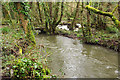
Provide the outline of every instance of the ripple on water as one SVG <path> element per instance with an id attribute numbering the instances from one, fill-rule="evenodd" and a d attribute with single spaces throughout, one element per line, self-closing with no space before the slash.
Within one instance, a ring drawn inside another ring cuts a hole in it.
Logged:
<path id="1" fill-rule="evenodd" d="M 60 69 L 62 69 L 62 73 L 63 72 L 65 73 L 64 77 L 71 78 L 75 77 L 80 78 L 115 78 L 119 75 L 116 74 L 119 73 L 118 70 L 118 58 L 117 54 L 115 54 L 116 52 L 110 50 L 99 46 L 91 45 L 81 44 L 79 40 L 74 40 L 66 37 L 60 36 L 47 36 L 41 35 L 36 37 L 37 40 L 35 41 L 39 44 L 43 44 L 46 45 L 47 48 L 49 46 L 53 48 L 49 49 L 50 52 L 53 53 L 49 58 L 51 58 L 52 61 L 48 63 L 48 65 L 52 71 L 53 74 L 61 75 L 60 77 L 62 76 L 60 72 L 57 71 Z"/>

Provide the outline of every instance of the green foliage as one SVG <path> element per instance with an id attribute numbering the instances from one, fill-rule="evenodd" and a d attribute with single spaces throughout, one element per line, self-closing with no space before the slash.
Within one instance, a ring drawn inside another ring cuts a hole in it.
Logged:
<path id="1" fill-rule="evenodd" d="M 110 33 L 117 33 L 118 31 L 119 30 L 115 27 L 107 27 L 106 30 Z"/>
<path id="2" fill-rule="evenodd" d="M 99 40 L 97 39 L 95 41 L 97 44 Z"/>
<path id="3" fill-rule="evenodd" d="M 12 65 L 13 73 L 13 77 L 22 78 L 22 79 L 25 78 L 40 78 L 38 79 L 46 78 L 50 78 L 49 73 L 50 75 L 50 70 L 48 68 L 44 68 L 42 64 L 39 63 L 34 61 L 35 60 L 26 59 L 28 58 L 24 58 L 22 59 L 14 60 L 13 67 Z"/>
<path id="4" fill-rule="evenodd" d="M 0 29 L 3 34 L 7 34 L 12 30 L 8 27 L 4 27 Z"/>
<path id="5" fill-rule="evenodd" d="M 80 37 L 80 34 L 77 34 L 77 37 Z"/>
<path id="6" fill-rule="evenodd" d="M 10 22 L 10 20 L 7 20 L 3 19 L 2 22 L 2 24 L 9 24 Z"/>
<path id="7" fill-rule="evenodd" d="M 29 17 L 30 6 L 29 5 L 27 2 L 22 2 L 21 5 L 23 8 L 21 11 L 26 17 Z"/>

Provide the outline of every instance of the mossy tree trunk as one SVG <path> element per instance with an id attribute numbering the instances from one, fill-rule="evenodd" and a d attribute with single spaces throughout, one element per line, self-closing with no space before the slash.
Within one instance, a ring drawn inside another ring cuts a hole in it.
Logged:
<path id="1" fill-rule="evenodd" d="M 118 10 L 119 22 L 120 20 L 120 0 L 118 3 Z M 119 42 L 118 49 L 120 52 L 120 44 Z M 118 37 L 120 41 L 120 31 L 119 33 L 119 36 Z M 119 23 L 119 28 L 120 26 L 120 21 Z M 120 56 L 120 55 L 119 54 L 119 56 Z"/>
<path id="2" fill-rule="evenodd" d="M 53 25 L 52 29 L 53 27 L 53 32 L 54 34 L 56 30 L 56 26 L 61 22 L 63 16 L 64 4 L 63 6 L 64 2 L 61 3 L 61 8 L 60 17 L 59 17 L 57 13 L 57 16 L 59 18 L 56 18 L 55 24 L 53 20 L 52 26 Z"/>
<path id="3" fill-rule="evenodd" d="M 38 1 L 37 4 L 39 16 L 39 20 L 40 18 L 41 23 L 43 23 L 41 11 L 40 7 L 40 3 Z"/>
<path id="4" fill-rule="evenodd" d="M 74 16 L 74 18 L 71 25 L 70 30 L 74 30 L 72 29 L 74 28 L 76 23 L 75 22 L 78 16 L 79 12 L 79 10 L 80 2 L 77 2 L 76 10 Z"/>
<path id="5" fill-rule="evenodd" d="M 59 11 L 59 7 L 60 3 L 58 1 L 55 5 L 55 11 L 54 11 L 52 23 L 50 23 L 50 32 L 54 33 L 56 25 L 56 23 L 58 19 L 59 15 L 58 17 Z M 50 6 L 49 5 L 49 7 L 50 7 Z M 50 13 L 50 15 L 51 15 L 51 14 Z"/>
<path id="6" fill-rule="evenodd" d="M 87 33 L 89 37 L 91 33 L 90 32 L 90 11 L 88 9 L 87 14 Z"/>
<path id="7" fill-rule="evenodd" d="M 100 18 L 100 14 L 97 14 L 97 19 L 96 20 L 97 24 L 96 25 L 96 29 L 100 28 L 99 27 Z M 99 10 L 100 3 L 98 1 L 98 7 L 97 7 Z"/>
<path id="8" fill-rule="evenodd" d="M 85 29 L 85 41 L 86 43 L 89 39 L 90 40 L 91 35 L 90 22 L 90 11 L 88 9 L 87 14 L 87 25 Z M 89 4 L 88 1 L 87 4 Z"/>
<path id="9" fill-rule="evenodd" d="M 17 2 L 16 5 L 17 5 L 17 9 L 19 14 L 21 24 L 19 25 L 24 28 L 24 31 L 27 36 L 27 37 L 29 41 L 33 46 L 34 48 L 36 45 L 36 43 L 34 35 L 31 28 L 30 21 L 29 23 L 30 19 L 28 18 L 29 14 L 28 16 L 28 11 L 25 10 L 25 6 L 26 6 L 24 2 L 24 4 L 21 2 Z M 27 12 L 26 16 L 25 13 L 22 12 Z M 27 4 L 27 3 L 26 2 L 26 4 Z"/>
<path id="10" fill-rule="evenodd" d="M 61 22 L 63 14 L 63 8 L 64 10 L 63 3 L 62 1 L 61 6 L 61 10 L 59 8 L 60 2 L 57 2 L 54 6 L 55 8 L 53 14 L 52 13 L 52 4 L 48 3 L 44 4 L 46 3 L 42 3 L 43 8 L 45 17 L 45 22 L 46 32 L 49 32 L 50 34 L 54 34 L 56 30 L 57 25 Z M 60 17 L 57 15 L 59 15 L 59 11 L 61 11 L 60 13 Z"/>
<path id="11" fill-rule="evenodd" d="M 118 8 L 119 20 L 120 22 L 120 0 L 118 3 Z"/>
<path id="12" fill-rule="evenodd" d="M 86 8 L 87 9 L 97 14 L 98 14 L 110 17 L 115 24 L 118 29 L 119 31 L 120 29 L 120 23 L 118 19 L 114 16 L 112 12 L 105 12 L 94 8 L 89 5 L 87 5 Z"/>
<path id="13" fill-rule="evenodd" d="M 52 5 L 53 6 L 52 2 L 49 2 L 48 4 L 49 6 L 49 10 L 50 18 L 52 21 L 52 7 L 53 9 Z"/>
<path id="14" fill-rule="evenodd" d="M 120 0 L 118 3 L 118 9 L 119 21 L 119 28 L 120 26 Z M 118 35 L 120 41 L 120 31 L 119 33 L 119 37 Z M 120 43 L 119 45 L 119 50 L 120 48 Z"/>
<path id="15" fill-rule="evenodd" d="M 49 19 L 50 21 L 49 16 L 47 9 L 48 11 L 48 7 L 47 5 L 46 7 L 47 3 L 42 3 L 42 7 L 44 12 L 45 20 L 44 19 L 46 31 L 47 33 L 49 29 L 49 21 L 50 23 Z"/>
<path id="16" fill-rule="evenodd" d="M 27 25 L 28 21 L 25 20 L 25 16 L 24 13 L 22 13 L 23 8 L 21 7 L 21 3 L 19 2 L 16 3 L 18 13 L 19 15 L 20 26 L 23 27 L 25 33 L 26 35 L 28 30 L 27 29 Z"/>
<path id="17" fill-rule="evenodd" d="M 82 29 L 83 37 L 85 37 L 85 34 L 83 24 L 83 10 L 84 4 L 83 0 L 82 0 L 82 4 L 81 15 L 81 23 Z"/>

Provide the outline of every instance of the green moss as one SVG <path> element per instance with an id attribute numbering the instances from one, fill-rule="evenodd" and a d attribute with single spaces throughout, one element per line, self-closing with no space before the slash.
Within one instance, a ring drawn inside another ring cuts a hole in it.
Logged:
<path id="1" fill-rule="evenodd" d="M 86 9 L 87 9 L 94 12 L 94 13 L 102 15 L 109 16 L 115 24 L 118 29 L 120 30 L 120 25 L 119 27 L 120 22 L 119 21 L 112 13 L 113 12 L 104 12 L 100 10 L 94 8 L 88 5 L 87 4 Z"/>
<path id="2" fill-rule="evenodd" d="M 30 30 L 30 33 L 27 33 L 27 36 L 29 40 L 33 46 L 34 48 L 36 45 L 35 37 L 32 30 Z"/>
<path id="3" fill-rule="evenodd" d="M 31 29 L 31 25 L 28 25 L 27 28 L 28 30 L 27 37 L 29 41 L 32 45 L 34 48 L 36 45 L 35 37 L 32 30 Z"/>

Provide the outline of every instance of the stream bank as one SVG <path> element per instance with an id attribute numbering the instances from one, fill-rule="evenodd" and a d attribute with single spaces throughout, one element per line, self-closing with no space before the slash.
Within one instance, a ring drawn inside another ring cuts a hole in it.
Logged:
<path id="1" fill-rule="evenodd" d="M 69 31 L 60 29 L 56 29 L 59 31 L 57 31 L 59 35 L 60 35 L 70 38 L 74 39 L 78 39 L 82 41 L 82 42 L 87 44 L 94 45 L 98 45 L 111 49 L 115 51 L 120 52 L 120 39 L 117 37 L 119 36 L 117 36 L 113 33 L 109 33 L 103 30 L 99 31 L 93 29 L 92 35 L 91 39 L 90 39 L 85 42 L 84 42 L 84 38 L 82 32 L 82 30 L 77 31 L 79 32 Z"/>

